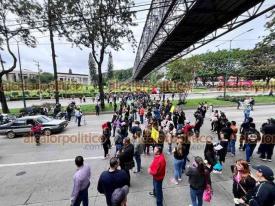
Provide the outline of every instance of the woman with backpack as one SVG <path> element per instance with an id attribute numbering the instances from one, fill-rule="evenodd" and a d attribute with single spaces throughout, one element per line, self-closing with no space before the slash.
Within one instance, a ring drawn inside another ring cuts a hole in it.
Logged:
<path id="1" fill-rule="evenodd" d="M 172 182 L 177 185 L 181 180 L 182 182 L 182 171 L 183 165 L 185 161 L 186 155 L 185 147 L 184 146 L 183 141 L 180 137 L 177 141 L 177 144 L 173 151 L 174 157 L 174 180 L 173 178 Z"/>
<path id="2" fill-rule="evenodd" d="M 245 146 L 246 158 L 247 163 L 250 164 L 250 159 L 253 153 L 256 146 L 257 146 L 257 141 L 258 143 L 261 139 L 261 136 L 259 132 L 256 129 L 255 123 L 251 123 L 246 137 L 246 142 Z"/>

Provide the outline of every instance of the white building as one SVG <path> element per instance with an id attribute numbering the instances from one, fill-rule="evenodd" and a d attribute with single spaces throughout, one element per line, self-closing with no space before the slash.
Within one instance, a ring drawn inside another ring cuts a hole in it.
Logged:
<path id="1" fill-rule="evenodd" d="M 57 77 L 58 81 L 64 81 L 74 83 L 84 84 L 87 85 L 90 83 L 90 79 L 89 75 L 84 74 L 72 73 L 72 71 L 70 68 L 68 73 L 63 73 L 59 72 L 57 73 Z M 19 69 L 15 69 L 15 70 L 6 75 L 3 76 L 3 80 L 5 81 L 16 82 L 20 82 L 21 80 L 20 73 Z M 24 80 L 37 78 L 38 74 L 38 71 L 34 71 L 27 69 L 22 69 L 22 75 Z M 44 71 L 40 71 L 41 73 Z"/>
<path id="2" fill-rule="evenodd" d="M 89 76 L 89 75 L 84 74 L 72 73 L 72 71 L 70 68 L 68 73 L 62 73 L 58 72 L 57 74 L 58 76 L 58 80 L 61 81 L 71 82 L 88 85 L 90 83 Z"/>
<path id="3" fill-rule="evenodd" d="M 3 80 L 6 81 L 15 82 L 19 82 L 21 80 L 20 71 L 20 70 L 16 68 L 16 69 L 6 75 L 3 76 Z M 36 76 L 38 75 L 38 72 L 35 72 L 31 70 L 27 69 L 22 69 L 22 75 L 24 80 L 28 79 L 32 79 L 37 77 Z"/>

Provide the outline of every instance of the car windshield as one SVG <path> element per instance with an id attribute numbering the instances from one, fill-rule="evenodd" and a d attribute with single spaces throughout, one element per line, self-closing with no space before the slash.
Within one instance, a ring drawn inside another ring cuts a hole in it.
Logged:
<path id="1" fill-rule="evenodd" d="M 51 119 L 45 116 L 41 116 L 37 118 L 37 121 L 40 123 L 46 123 L 50 121 L 51 121 Z"/>

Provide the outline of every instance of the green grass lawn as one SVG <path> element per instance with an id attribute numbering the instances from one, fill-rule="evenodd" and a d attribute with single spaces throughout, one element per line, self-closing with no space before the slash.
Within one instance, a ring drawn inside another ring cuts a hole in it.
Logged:
<path id="1" fill-rule="evenodd" d="M 192 88 L 192 92 L 190 93 L 197 93 L 202 92 L 206 92 L 209 90 L 206 88 Z"/>
<path id="2" fill-rule="evenodd" d="M 220 106 L 236 106 L 236 103 L 234 102 L 226 101 L 219 99 L 219 100 L 215 98 L 206 98 L 204 99 L 191 99 L 187 100 L 187 102 L 185 106 L 185 108 L 195 108 L 202 102 L 206 102 L 209 104 L 207 105 Z M 275 103 L 275 96 L 256 96 L 254 97 L 256 105 L 259 104 L 271 104 Z M 93 104 L 88 104 L 84 105 L 81 105 L 81 108 L 84 113 L 93 112 L 95 112 L 95 105 Z M 106 103 L 105 105 L 105 109 L 102 111 L 106 111 L 110 112 L 113 111 L 113 107 Z M 10 109 L 11 114 L 18 114 L 20 109 L 18 108 L 13 108 L 15 109 Z M 175 105 L 179 102 L 176 100 L 174 102 L 173 100 L 173 105 Z M 64 108 L 63 108 L 64 110 L 66 109 Z M 119 109 L 119 104 L 118 107 Z"/>

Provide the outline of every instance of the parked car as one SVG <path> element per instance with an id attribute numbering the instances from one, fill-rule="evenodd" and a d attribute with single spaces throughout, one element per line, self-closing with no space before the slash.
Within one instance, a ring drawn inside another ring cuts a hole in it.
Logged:
<path id="1" fill-rule="evenodd" d="M 27 116 L 15 119 L 15 120 L 9 123 L 0 126 L 0 133 L 1 135 L 5 135 L 9 138 L 11 139 L 17 136 L 28 134 L 31 132 L 31 125 L 26 123 L 31 121 L 29 120 L 33 120 L 41 124 L 42 124 L 42 128 L 43 134 L 48 136 L 52 134 L 52 133 L 59 132 L 63 131 L 67 126 L 69 122 L 65 120 L 61 120 L 53 119 L 43 115 L 38 115 L 34 116 Z"/>
<path id="2" fill-rule="evenodd" d="M 8 114 L 0 114 L 0 125 L 6 124 L 16 119 L 16 117 Z"/>

